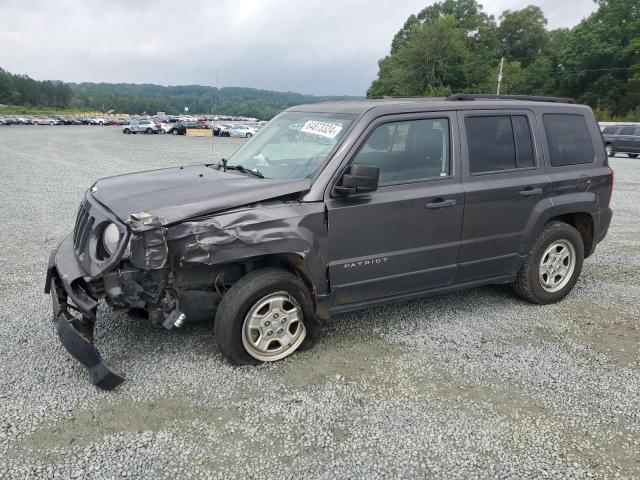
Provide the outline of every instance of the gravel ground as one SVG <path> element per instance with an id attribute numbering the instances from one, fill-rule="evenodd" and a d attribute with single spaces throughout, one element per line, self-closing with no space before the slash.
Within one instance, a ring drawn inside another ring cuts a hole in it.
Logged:
<path id="1" fill-rule="evenodd" d="M 42 293 L 48 254 L 72 228 L 76 209 L 84 190 L 98 177 L 164 166 L 215 161 L 234 150 L 244 140 L 191 138 L 164 136 L 124 136 L 111 127 L 0 127 L 0 201 L 3 227 L 0 231 L 0 290 L 3 301 L 0 316 L 0 478 L 408 478 L 640 478 L 640 161 L 622 157 L 610 161 L 616 172 L 613 224 L 606 240 L 586 263 L 575 291 L 560 304 L 542 307 L 522 303 L 504 287 L 488 287 L 336 316 L 327 322 L 317 348 L 279 363 L 257 367 L 232 367 L 221 357 L 207 325 L 193 326 L 169 333 L 100 308 L 96 341 L 105 358 L 127 374 L 128 380 L 113 393 L 93 388 L 85 371 L 59 344 L 50 320 L 50 299 Z"/>

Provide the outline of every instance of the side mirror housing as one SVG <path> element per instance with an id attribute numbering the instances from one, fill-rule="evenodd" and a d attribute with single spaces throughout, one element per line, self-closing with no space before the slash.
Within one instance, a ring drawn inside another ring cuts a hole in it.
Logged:
<path id="1" fill-rule="evenodd" d="M 363 164 L 352 164 L 343 176 L 338 185 L 335 186 L 333 190 L 336 195 L 341 196 L 347 196 L 352 194 L 367 193 L 378 190 L 379 178 L 379 168 L 375 166 Z"/>

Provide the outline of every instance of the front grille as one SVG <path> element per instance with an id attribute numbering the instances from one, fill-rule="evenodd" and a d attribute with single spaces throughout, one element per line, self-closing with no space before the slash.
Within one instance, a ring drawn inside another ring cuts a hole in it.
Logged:
<path id="1" fill-rule="evenodd" d="M 95 218 L 90 214 L 88 209 L 83 201 L 79 209 L 74 230 L 73 242 L 75 251 L 78 256 L 85 252 L 86 246 L 95 221 Z"/>

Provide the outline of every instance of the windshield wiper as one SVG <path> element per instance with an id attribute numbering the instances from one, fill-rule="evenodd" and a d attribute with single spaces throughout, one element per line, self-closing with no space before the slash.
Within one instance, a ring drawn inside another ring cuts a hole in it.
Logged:
<path id="1" fill-rule="evenodd" d="M 224 165 L 224 169 L 225 171 L 230 170 L 236 170 L 242 173 L 249 174 L 250 174 L 259 178 L 265 178 L 263 174 L 258 170 L 249 169 L 241 165 L 227 165 L 225 161 Z"/>

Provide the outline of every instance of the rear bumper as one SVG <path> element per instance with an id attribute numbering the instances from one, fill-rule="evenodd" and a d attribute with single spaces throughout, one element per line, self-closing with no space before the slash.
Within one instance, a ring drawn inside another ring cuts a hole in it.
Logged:
<path id="1" fill-rule="evenodd" d="M 595 244 L 601 242 L 605 237 L 609 229 L 612 217 L 612 211 L 609 207 L 601 211 L 600 216 L 600 220 L 599 231 L 596 240 L 594 243 L 594 247 L 595 249 Z"/>
<path id="2" fill-rule="evenodd" d="M 78 282 L 86 275 L 76 261 L 73 252 L 72 239 L 70 235 L 51 254 L 47 270 L 45 292 L 51 295 L 53 311 L 53 322 L 61 342 L 70 354 L 88 369 L 93 384 L 102 389 L 111 390 L 124 381 L 124 377 L 118 372 L 111 368 L 102 358 L 93 344 L 93 332 L 98 301 L 85 292 Z"/>

